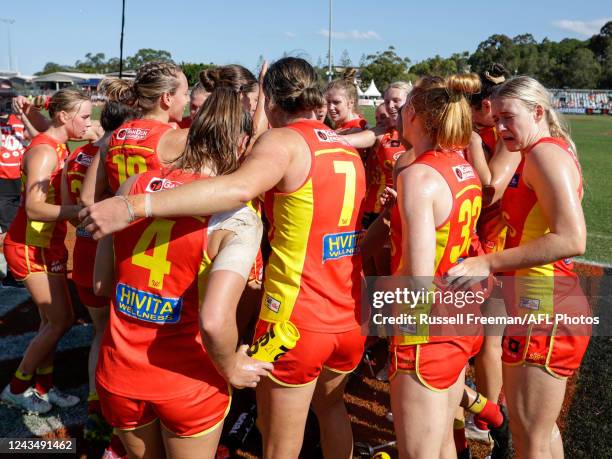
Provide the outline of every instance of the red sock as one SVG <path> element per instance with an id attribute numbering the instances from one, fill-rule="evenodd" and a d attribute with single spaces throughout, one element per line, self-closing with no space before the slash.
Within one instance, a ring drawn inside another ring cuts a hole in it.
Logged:
<path id="1" fill-rule="evenodd" d="M 87 402 L 88 414 L 97 414 L 101 416 L 102 416 L 101 407 L 99 399 L 96 393 L 91 393 L 88 397 Z"/>
<path id="2" fill-rule="evenodd" d="M 46 394 L 53 386 L 53 365 L 45 368 L 40 368 L 36 370 L 36 382 L 35 387 L 38 393 L 42 395 Z"/>
<path id="3" fill-rule="evenodd" d="M 14 394 L 20 394 L 30 387 L 32 383 L 32 379 L 33 375 L 23 374 L 18 368 L 12 377 L 10 381 L 10 391 Z"/>
<path id="4" fill-rule="evenodd" d="M 468 448 L 468 443 L 465 434 L 465 422 L 462 420 L 456 419 L 454 420 L 453 431 L 454 441 L 457 453 L 461 453 L 463 451 Z"/>
<path id="5" fill-rule="evenodd" d="M 500 427 L 503 423 L 503 415 L 500 409 L 499 405 L 487 400 L 485 406 L 480 413 L 474 415 L 474 422 L 477 427 L 483 430 L 486 430 L 490 428 L 496 428 Z"/>

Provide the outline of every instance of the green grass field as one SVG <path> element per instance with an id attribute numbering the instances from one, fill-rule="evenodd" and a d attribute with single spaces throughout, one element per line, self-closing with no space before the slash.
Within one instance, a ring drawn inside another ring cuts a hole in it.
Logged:
<path id="1" fill-rule="evenodd" d="M 584 175 L 585 189 L 583 207 L 587 224 L 587 251 L 583 258 L 589 260 L 612 264 L 612 208 L 612 191 L 606 187 L 612 184 L 612 157 L 608 158 L 612 153 L 612 116 L 595 116 L 573 115 L 567 117 L 570 124 L 572 136 L 577 146 L 578 152 Z M 374 111 L 372 107 L 362 107 L 363 114 L 370 124 L 374 124 Z"/>

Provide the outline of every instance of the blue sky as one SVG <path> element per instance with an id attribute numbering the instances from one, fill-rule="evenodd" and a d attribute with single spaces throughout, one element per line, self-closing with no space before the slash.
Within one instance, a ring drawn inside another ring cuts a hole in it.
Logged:
<path id="1" fill-rule="evenodd" d="M 474 51 L 479 43 L 496 32 L 512 36 L 529 32 L 539 41 L 545 37 L 556 41 L 567 37 L 583 39 L 598 31 L 601 25 L 612 18 L 612 7 L 609 0 L 521 0 L 509 1 L 479 0 L 458 2 L 450 0 L 427 1 L 391 0 L 380 2 L 357 0 L 334 0 L 333 56 L 337 59 L 345 48 L 355 64 L 363 54 L 370 54 L 393 45 L 402 57 L 409 57 L 413 63 L 435 55 L 450 56 L 453 52 Z M 129 56 L 141 48 L 166 49 L 177 62 L 185 61 L 223 64 L 238 63 L 254 69 L 260 54 L 273 61 L 285 52 L 306 53 L 315 64 L 320 56 L 325 61 L 327 50 L 328 0 L 198 1 L 177 0 L 165 1 L 126 0 L 126 26 L 124 53 Z M 108 57 L 119 55 L 121 0 L 91 1 L 62 0 L 48 1 L 18 0 L 0 13 L 0 17 L 16 19 L 11 28 L 13 63 L 25 75 L 41 70 L 47 61 L 71 65 L 88 52 L 103 52 Z M 8 69 L 7 25 L 0 22 L 0 69 Z"/>

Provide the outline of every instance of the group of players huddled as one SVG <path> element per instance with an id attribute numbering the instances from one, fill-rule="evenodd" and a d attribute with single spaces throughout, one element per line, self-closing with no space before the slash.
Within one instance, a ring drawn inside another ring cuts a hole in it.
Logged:
<path id="1" fill-rule="evenodd" d="M 4 253 L 13 277 L 25 284 L 40 312 L 41 323 L 1 400 L 35 414 L 75 405 L 80 400 L 53 385 L 53 358 L 57 343 L 74 322 L 67 280 L 66 222 L 76 226 L 72 276 L 81 302 L 89 309 L 95 332 L 89 358 L 88 434 L 108 422 L 115 432 L 105 457 L 214 457 L 234 388 L 256 387 L 258 418 L 265 458 L 298 458 L 309 408 L 318 416 L 322 451 L 326 458 L 352 458 L 353 436 L 343 397 L 347 377 L 361 363 L 367 338 L 362 331 L 361 292 L 365 275 L 451 279 L 455 287 L 499 273 L 527 278 L 563 276 L 575 280 L 570 258 L 585 251 L 586 229 L 581 207 L 582 179 L 575 146 L 551 105 L 549 92 L 537 81 L 524 75 L 509 79 L 500 64 L 481 74 L 422 77 L 413 85 L 397 81 L 386 88 L 383 104 L 376 108 L 376 126 L 371 128 L 359 112 L 353 71 L 323 86 L 313 68 L 303 59 L 288 57 L 263 68 L 259 79 L 238 64 L 204 70 L 192 92 L 179 65 L 159 61 L 142 65 L 134 80 L 104 80 L 99 89 L 107 96 L 100 116 L 102 135 L 70 153 L 65 142 L 86 137 L 91 129 L 92 102 L 78 90 L 63 88 L 46 101 L 49 119 L 41 115 L 40 106 L 18 96 L 13 102 L 15 110 L 35 132 L 26 150 L 23 135 L 18 161 L 13 161 L 11 181 L 21 176 L 21 202 L 4 240 Z M 509 457 L 509 429 L 519 457 L 563 457 L 563 448 L 556 422 L 563 402 L 567 378 L 579 367 L 589 337 L 556 334 L 556 329 L 547 334 L 518 336 L 436 336 L 422 332 L 389 337 L 389 371 L 392 413 L 400 458 L 469 457 L 463 419 L 464 410 L 472 414 L 477 428 L 490 432 L 494 442 L 492 458 Z M 300 337 L 295 347 L 274 363 L 258 361 L 247 352 L 250 343 L 287 319 L 297 327 Z M 514 291 L 503 300 L 490 282 L 484 308 L 492 314 L 508 309 L 554 308 L 549 292 Z M 477 392 L 464 384 L 466 367 L 474 356 Z M 2 125 L 3 139 L 10 134 L 20 120 L 14 116 Z M 505 404 L 498 404 L 503 385 Z M 189 102 L 190 117 L 182 117 Z"/>

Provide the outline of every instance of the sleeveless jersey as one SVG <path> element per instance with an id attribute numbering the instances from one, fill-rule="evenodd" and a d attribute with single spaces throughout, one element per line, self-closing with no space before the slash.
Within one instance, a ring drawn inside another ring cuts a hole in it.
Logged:
<path id="1" fill-rule="evenodd" d="M 448 217 L 445 222 L 436 228 L 436 252 L 434 268 L 432 274 L 438 277 L 444 276 L 450 268 L 454 266 L 463 258 L 468 257 L 470 244 L 480 212 L 482 204 L 481 183 L 471 165 L 455 152 L 429 151 L 419 156 L 411 165 L 422 164 L 430 166 L 443 176 L 448 185 L 453 196 L 453 204 Z M 396 273 L 402 264 L 401 235 L 401 220 L 398 207 L 396 204 L 392 209 L 391 222 L 392 264 L 392 272 Z"/>
<path id="2" fill-rule="evenodd" d="M 501 205 L 503 217 L 508 227 L 505 245 L 507 249 L 517 247 L 542 236 L 550 232 L 547 222 L 537 198 L 536 193 L 523 182 L 523 170 L 526 157 L 535 146 L 542 143 L 548 143 L 556 145 L 566 151 L 572 158 L 581 175 L 581 169 L 577 158 L 565 141 L 559 138 L 545 137 L 536 142 L 525 152 L 519 165 L 503 196 Z M 569 259 L 555 261 L 546 265 L 518 270 L 503 274 L 528 277 L 533 276 L 551 276 L 555 275 L 576 276 L 573 272 L 573 261 Z M 578 192 L 582 197 L 582 174 Z"/>
<path id="3" fill-rule="evenodd" d="M 22 189 L 21 202 L 16 216 L 7 234 L 6 242 L 48 248 L 52 246 L 63 245 L 66 233 L 66 221 L 41 222 L 29 219 L 25 209 L 25 193 L 26 175 L 22 169 Z M 47 193 L 46 202 L 55 205 L 61 205 L 61 176 L 64 163 L 69 153 L 66 144 L 58 142 L 47 134 L 39 134 L 33 139 L 23 156 L 28 155 L 33 148 L 40 145 L 49 145 L 56 153 L 56 165 L 51 174 Z"/>
<path id="4" fill-rule="evenodd" d="M 265 193 L 265 213 L 270 223 L 269 239 L 272 251 L 265 271 L 264 290 L 260 319 L 275 322 L 289 319 L 302 329 L 318 332 L 340 333 L 359 327 L 361 261 L 358 251 L 358 243 L 362 233 L 361 223 L 365 190 L 365 174 L 359 154 L 334 131 L 316 120 L 302 120 L 287 126 L 302 136 L 311 150 L 311 167 L 307 178 L 299 189 L 288 194 L 273 189 Z"/>
<path id="5" fill-rule="evenodd" d="M 21 174 L 20 168 L 22 156 L 26 150 L 24 132 L 24 124 L 16 115 L 10 114 L 6 120 L 0 119 L 0 179 L 10 179 L 15 180 L 19 179 Z"/>
<path id="6" fill-rule="evenodd" d="M 357 128 L 362 129 L 362 130 L 367 128 L 367 120 L 366 120 L 360 116 L 353 119 L 349 120 L 346 121 L 336 128 L 336 130 L 352 129 Z"/>
<path id="7" fill-rule="evenodd" d="M 480 180 L 471 165 L 455 151 L 428 151 L 417 158 L 409 167 L 416 164 L 423 164 L 433 168 L 442 176 L 448 185 L 453 197 L 452 206 L 448 217 L 443 223 L 436 227 L 436 238 L 435 259 L 432 274 L 437 277 L 442 277 L 454 266 L 469 255 L 470 248 L 476 225 L 482 205 L 482 189 Z M 401 220 L 397 204 L 392 210 L 391 223 L 392 263 L 392 270 L 394 274 L 402 267 L 401 228 Z M 408 335 L 394 337 L 394 344 L 404 345 L 447 341 L 453 337 L 437 335 L 430 337 L 428 325 L 416 326 Z M 417 305 L 413 313 L 429 313 L 431 306 L 427 303 Z"/>
<path id="8" fill-rule="evenodd" d="M 393 187 L 393 171 L 395 163 L 399 157 L 405 150 L 399 139 L 399 132 L 393 127 L 383 135 L 372 157 L 372 160 L 367 162 L 370 181 L 368 188 L 366 199 L 366 211 L 371 212 L 380 213 L 381 209 L 379 198 L 386 186 Z"/>
<path id="9" fill-rule="evenodd" d="M 483 147 L 490 158 L 495 154 L 497 142 L 499 137 L 496 129 L 493 125 L 492 127 L 482 127 L 477 131 L 480 136 L 482 141 Z"/>
<path id="10" fill-rule="evenodd" d="M 150 170 L 158 170 L 164 168 L 157 155 L 157 147 L 160 139 L 172 126 L 152 119 L 137 119 L 129 121 L 113 132 L 109 144 L 105 165 L 110 187 L 114 193 L 124 181 L 130 176 Z"/>
<path id="11" fill-rule="evenodd" d="M 116 290 L 111 300 L 111 318 L 103 339 L 97 371 L 97 382 L 111 392 L 127 397 L 152 400 L 168 399 L 190 394 L 195 387 L 216 371 L 202 343 L 199 326 L 199 305 L 204 292 L 204 286 L 212 264 L 207 253 L 207 231 L 208 217 L 182 217 L 139 219 L 122 231 L 114 235 Z M 131 194 L 148 193 L 175 187 L 201 177 L 174 169 L 169 174 L 159 171 L 150 171 L 140 176 L 132 186 Z"/>
<path id="12" fill-rule="evenodd" d="M 74 282 L 82 286 L 89 287 L 93 287 L 93 272 L 97 246 L 97 241 L 93 240 L 92 235 L 79 225 L 76 229 L 76 238 L 73 255 L 73 265 L 72 278 Z M 99 147 L 89 143 L 78 148 L 71 154 L 66 162 L 67 181 L 68 191 L 74 203 L 80 203 L 80 196 L 85 175 L 94 157 L 98 153 Z"/>

